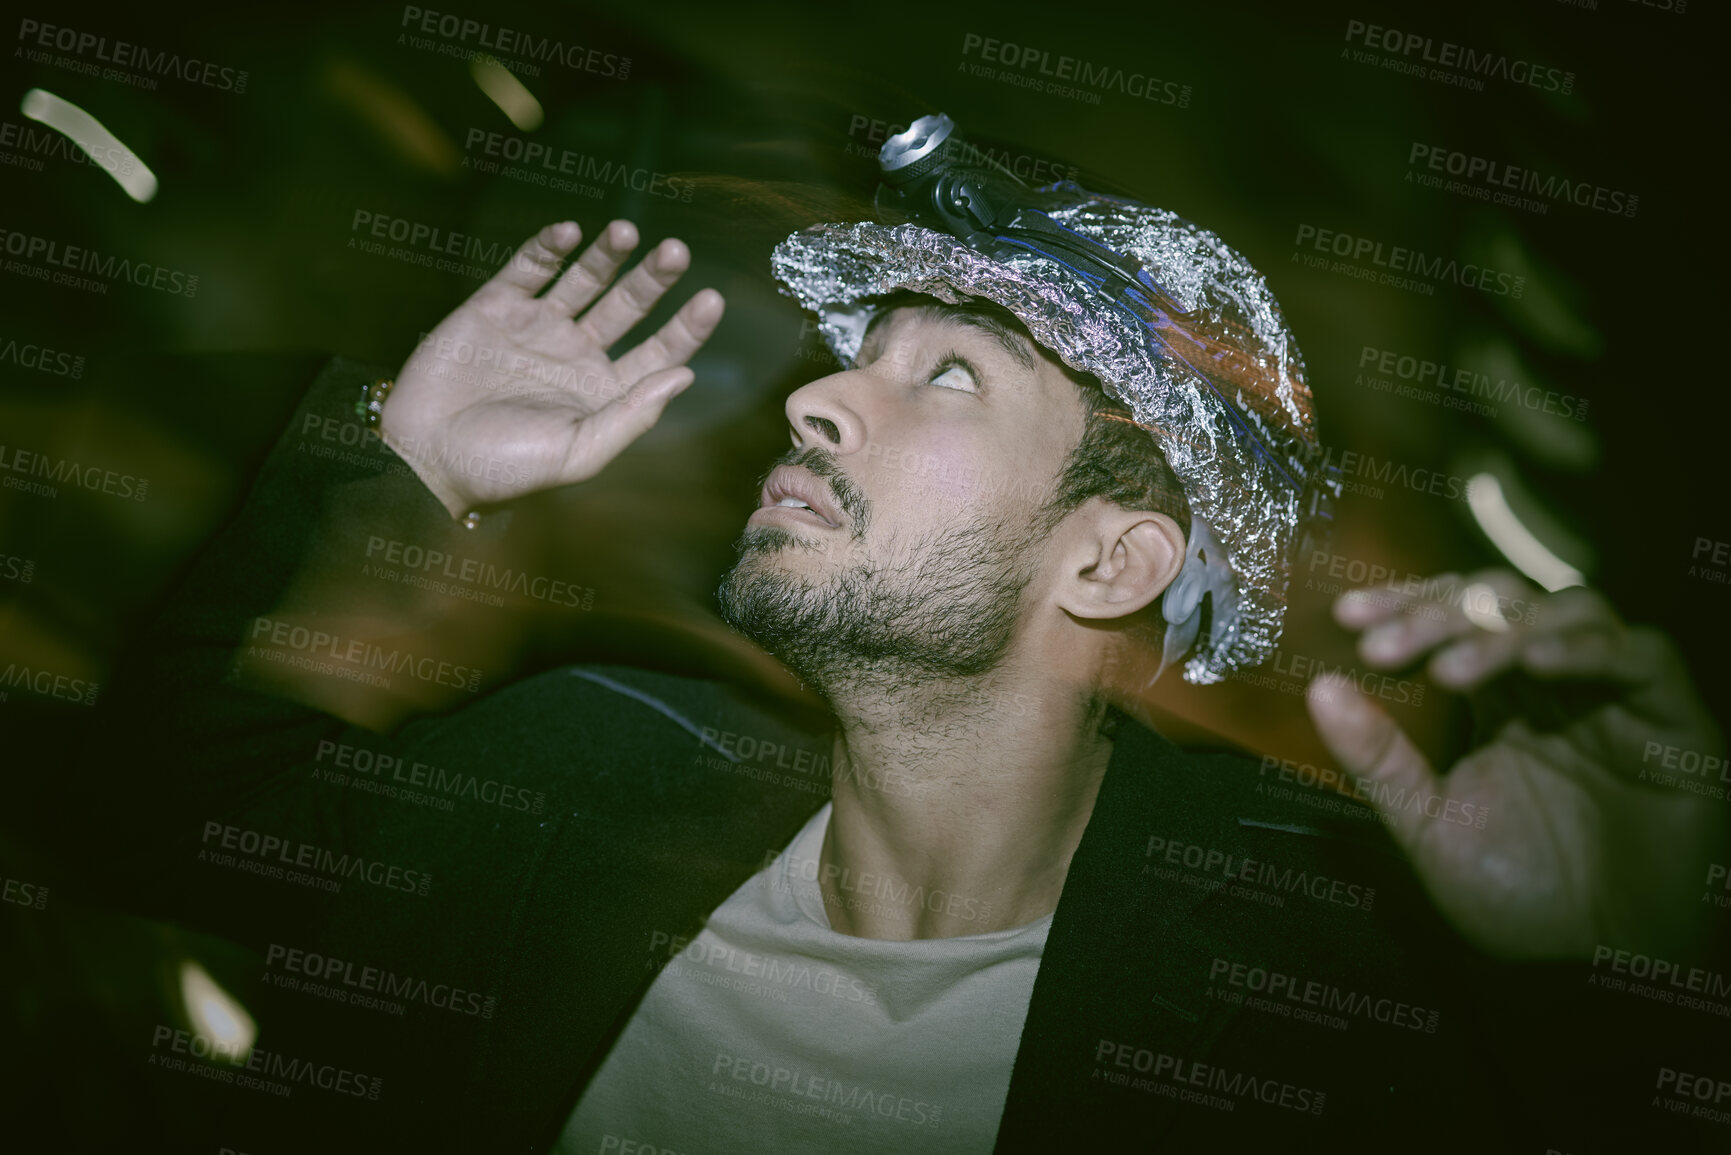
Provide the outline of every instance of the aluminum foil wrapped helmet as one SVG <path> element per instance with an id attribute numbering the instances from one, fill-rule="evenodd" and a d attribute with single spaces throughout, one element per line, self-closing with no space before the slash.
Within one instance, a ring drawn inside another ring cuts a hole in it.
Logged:
<path id="1" fill-rule="evenodd" d="M 818 316 L 820 331 L 844 366 L 852 366 L 877 301 L 893 291 L 909 290 L 955 304 L 972 297 L 996 302 L 1021 320 L 1038 343 L 1072 368 L 1093 375 L 1151 436 L 1182 486 L 1192 517 L 1185 565 L 1161 600 L 1168 625 L 1162 666 L 1194 648 L 1184 668 L 1187 681 L 1209 684 L 1266 659 L 1281 638 L 1293 548 L 1301 534 L 1323 527 L 1340 482 L 1319 466 L 1317 434 L 1301 354 L 1262 275 L 1214 234 L 1159 208 L 1090 192 L 1068 181 L 1031 190 L 1005 171 L 963 165 L 964 147 L 947 115 L 924 116 L 883 145 L 877 222 L 820 224 L 795 233 L 777 245 L 770 260 L 784 291 Z"/>

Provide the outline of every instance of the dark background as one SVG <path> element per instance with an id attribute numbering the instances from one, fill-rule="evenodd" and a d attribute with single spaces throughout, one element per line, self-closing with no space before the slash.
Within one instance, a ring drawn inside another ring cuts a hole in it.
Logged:
<path id="1" fill-rule="evenodd" d="M 1627 0 L 1405 7 L 1387 4 L 912 5 L 448 4 L 442 10 L 632 58 L 624 80 L 545 63 L 524 81 L 547 115 L 534 132 L 516 131 L 459 60 L 401 43 L 403 7 L 354 3 L 202 9 L 52 5 L 19 15 L 247 70 L 240 95 L 164 76 L 152 92 L 6 53 L 5 121 L 33 86 L 80 105 L 140 156 L 161 181 L 154 200 L 137 205 L 101 170 L 54 157 L 0 168 L 4 227 L 199 275 L 192 300 L 119 282 L 100 295 L 0 272 L 0 337 L 83 356 L 77 380 L 0 361 L 0 443 L 150 479 L 142 503 L 62 487 L 56 499 L 0 489 L 0 554 L 35 562 L 28 583 L 0 575 L 0 668 L 15 663 L 101 683 L 166 586 L 229 513 L 323 358 L 334 351 L 394 369 L 418 337 L 479 284 L 351 249 L 357 209 L 514 244 L 547 221 L 574 218 L 590 233 L 616 215 L 692 245 L 691 289 L 709 283 L 728 296 L 729 315 L 659 427 L 592 483 L 539 500 L 545 566 L 598 590 L 593 613 L 524 627 L 522 664 L 620 658 L 709 673 L 756 667 L 714 628 L 709 602 L 763 465 L 783 445 L 782 398 L 824 368 L 819 344 L 769 278 L 767 249 L 794 227 L 867 213 L 880 137 L 861 124 L 944 110 L 974 139 L 1078 168 L 1081 184 L 1167 207 L 1219 233 L 1265 271 L 1304 348 L 1325 443 L 1461 476 L 1491 468 L 1517 489 L 1517 512 L 1633 619 L 1659 625 L 1685 650 L 1707 701 L 1724 703 L 1729 586 L 1689 574 L 1696 539 L 1731 541 L 1725 493 L 1723 59 L 1704 6 L 1680 13 Z M 106 1002 L 149 995 L 118 990 L 100 931 L 68 914 L 8 913 L 14 1025 L 43 1051 L 7 1048 L 8 1082 L 58 1097 L 68 1119 L 92 1082 L 52 1078 L 48 1057 L 75 1058 L 51 1020 L 102 1033 Z M 14 688 L 0 702 L 0 760 L 9 797 L 0 849 L 44 879 L 100 872 L 101 849 L 78 843 L 79 816 L 48 805 L 65 776 L 173 774 L 171 755 L 144 751 L 135 766 L 76 766 L 69 752 L 87 709 Z M 1397 490 L 1343 502 L 1336 550 L 1404 572 L 1465 571 L 1501 562 L 1460 502 Z M 1355 383 L 1365 345 L 1473 367 L 1590 400 L 1585 423 L 1502 406 L 1495 417 L 1472 417 Z M 1177 735 L 1318 762 L 1326 760 L 1295 695 L 1235 684 L 1199 691 L 1168 676 L 1152 699 Z M 1634 219 L 1557 202 L 1544 215 L 1498 207 L 1405 182 L 1412 143 L 1425 142 L 1640 196 Z M 1443 283 L 1428 297 L 1304 268 L 1292 260 L 1301 223 L 1526 275 L 1520 302 Z M 1342 58 L 1349 19 L 1403 29 L 1574 73 L 1568 96 L 1493 79 L 1471 92 Z M 550 191 L 464 166 L 470 129 L 508 133 L 694 182 L 688 204 L 612 187 L 601 200 Z M 960 72 L 971 33 L 1189 85 L 1187 108 L 1107 92 L 1093 105 Z M 1288 648 L 1348 663 L 1351 642 L 1326 620 L 1326 597 L 1296 587 Z M 1447 742 L 1456 718 L 1446 703 L 1402 716 L 1427 742 Z"/>

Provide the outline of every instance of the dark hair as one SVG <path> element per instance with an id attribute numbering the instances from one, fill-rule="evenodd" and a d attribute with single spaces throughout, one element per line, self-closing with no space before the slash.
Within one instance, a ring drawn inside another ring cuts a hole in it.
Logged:
<path id="1" fill-rule="evenodd" d="M 1149 431 L 1138 425 L 1127 407 L 1107 396 L 1096 377 L 1064 366 L 1065 372 L 1081 391 L 1088 409 L 1083 434 L 1061 470 L 1055 492 L 1047 507 L 1060 517 L 1097 495 L 1125 509 L 1159 512 L 1171 516 L 1187 539 L 1190 527 L 1190 510 L 1181 485 Z"/>

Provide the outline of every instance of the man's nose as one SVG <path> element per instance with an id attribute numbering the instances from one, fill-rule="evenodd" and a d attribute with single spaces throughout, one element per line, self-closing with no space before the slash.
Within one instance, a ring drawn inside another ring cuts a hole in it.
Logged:
<path id="1" fill-rule="evenodd" d="M 866 438 L 865 421 L 857 406 L 848 401 L 850 394 L 857 395 L 864 373 L 854 370 L 835 373 L 808 383 L 790 394 L 785 407 L 794 444 L 799 448 L 821 447 L 839 456 L 855 452 L 864 446 Z"/>

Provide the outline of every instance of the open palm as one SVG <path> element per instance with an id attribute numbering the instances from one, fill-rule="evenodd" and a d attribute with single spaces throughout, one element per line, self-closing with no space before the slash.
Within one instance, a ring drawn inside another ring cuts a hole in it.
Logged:
<path id="1" fill-rule="evenodd" d="M 660 330 L 615 359 L 608 351 L 641 321 L 689 267 L 690 253 L 679 240 L 666 239 L 617 284 L 612 281 L 637 243 L 637 230 L 629 221 L 615 220 L 562 275 L 561 264 L 582 238 L 573 221 L 549 225 L 522 246 L 505 266 L 435 328 L 405 362 L 382 414 L 381 433 L 455 516 L 480 506 L 591 478 L 656 421 L 667 403 L 694 380 L 685 364 L 715 329 L 725 308 L 722 296 L 711 288 L 698 292 Z"/>

